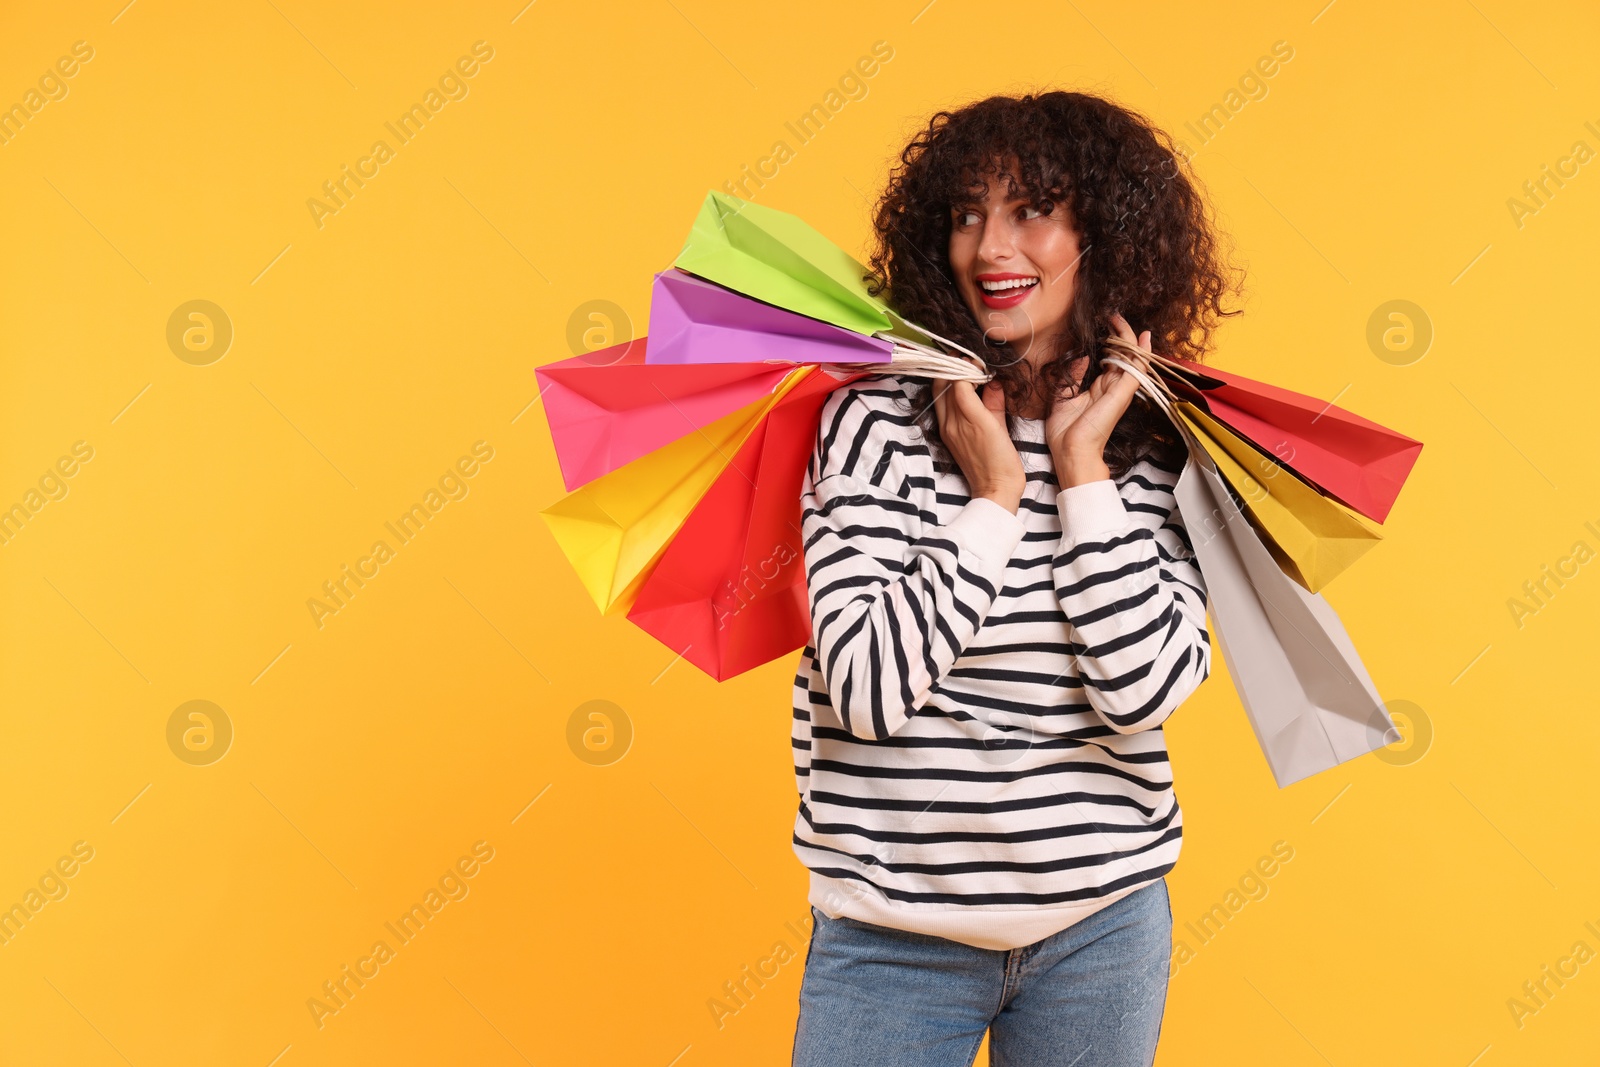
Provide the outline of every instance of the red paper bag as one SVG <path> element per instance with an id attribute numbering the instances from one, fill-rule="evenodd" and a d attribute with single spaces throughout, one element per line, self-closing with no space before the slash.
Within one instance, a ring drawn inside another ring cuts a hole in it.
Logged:
<path id="1" fill-rule="evenodd" d="M 719 682 L 805 646 L 811 632 L 801 529 L 800 490 L 827 394 L 865 372 L 836 377 L 820 367 L 790 391 L 753 433 L 692 512 L 643 585 L 628 618 Z"/>
<path id="2" fill-rule="evenodd" d="M 1421 442 L 1313 397 L 1186 360 L 1158 357 L 1157 368 L 1174 386 L 1187 386 L 1183 395 L 1198 395 L 1200 402 L 1211 414 L 1269 457 L 1330 497 L 1380 524 L 1386 519 L 1423 446 Z"/>
<path id="3" fill-rule="evenodd" d="M 570 492 L 594 479 L 770 394 L 794 367 L 772 363 L 662 365 L 646 363 L 646 338 L 538 367 L 536 371 L 565 486 Z"/>

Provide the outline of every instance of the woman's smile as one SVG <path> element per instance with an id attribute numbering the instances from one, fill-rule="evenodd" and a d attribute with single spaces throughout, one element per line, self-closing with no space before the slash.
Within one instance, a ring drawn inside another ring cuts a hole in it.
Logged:
<path id="1" fill-rule="evenodd" d="M 1038 287 L 1040 280 L 1037 276 L 1012 273 L 984 273 L 974 277 L 980 288 L 980 296 L 985 306 L 992 309 L 998 309 L 1015 307 L 1027 299 Z"/>

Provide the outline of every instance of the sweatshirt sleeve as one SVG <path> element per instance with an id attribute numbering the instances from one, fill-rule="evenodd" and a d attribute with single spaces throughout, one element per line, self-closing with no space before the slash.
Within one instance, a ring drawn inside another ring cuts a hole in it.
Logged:
<path id="1" fill-rule="evenodd" d="M 1120 483 L 1107 479 L 1070 487 L 1057 494 L 1063 536 L 1053 564 L 1056 593 L 1068 618 L 1071 644 L 1089 705 L 1116 733 L 1131 734 L 1159 726 L 1208 677 L 1212 650 L 1206 624 L 1207 596 L 1203 579 L 1173 494 L 1176 476 L 1146 461 L 1136 465 Z"/>
<path id="2" fill-rule="evenodd" d="M 973 499 L 945 526 L 919 507 L 897 455 L 883 448 L 885 436 L 900 427 L 894 417 L 861 417 L 872 404 L 847 397 L 824 406 L 817 453 L 802 489 L 802 532 L 816 659 L 833 707 L 844 727 L 857 737 L 878 741 L 894 735 L 928 701 L 935 687 L 976 634 L 1003 585 L 1006 566 L 1023 533 L 1025 521 L 989 499 Z"/>

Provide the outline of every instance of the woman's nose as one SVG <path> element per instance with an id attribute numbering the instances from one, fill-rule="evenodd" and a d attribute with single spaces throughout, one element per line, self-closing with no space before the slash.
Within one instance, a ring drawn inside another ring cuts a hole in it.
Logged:
<path id="1" fill-rule="evenodd" d="M 1002 217 L 992 216 L 985 223 L 983 234 L 979 249 L 980 259 L 986 262 L 999 264 L 1010 258 L 1014 252 L 1014 243 L 1009 221 Z"/>

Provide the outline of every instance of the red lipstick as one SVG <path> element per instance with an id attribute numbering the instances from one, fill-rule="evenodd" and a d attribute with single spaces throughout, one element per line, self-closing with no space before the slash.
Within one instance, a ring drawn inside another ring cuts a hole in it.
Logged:
<path id="1" fill-rule="evenodd" d="M 1003 309 L 1017 306 L 1027 299 L 1039 285 L 1039 277 L 1034 275 L 1011 273 L 986 273 L 975 276 L 975 280 L 979 285 L 980 297 L 985 306 L 992 309 Z M 1032 283 L 1000 287 L 992 290 L 983 286 L 987 283 L 1015 282 Z"/>

